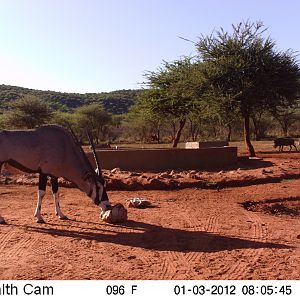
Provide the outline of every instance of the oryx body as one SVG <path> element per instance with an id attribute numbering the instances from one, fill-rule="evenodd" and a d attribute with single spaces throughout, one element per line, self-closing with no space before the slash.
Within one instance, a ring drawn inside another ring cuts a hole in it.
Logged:
<path id="1" fill-rule="evenodd" d="M 104 210 L 110 207 L 109 202 L 105 188 L 105 182 L 101 175 L 96 174 L 83 151 L 80 145 L 78 145 L 71 134 L 62 127 L 55 125 L 47 125 L 36 129 L 28 130 L 22 130 L 0 131 L 0 165 L 5 162 L 24 171 L 32 173 L 39 173 L 40 177 L 37 208 L 35 215 L 38 222 L 43 222 L 41 215 L 41 202 L 45 192 L 47 176 L 51 176 L 52 189 L 55 201 L 56 212 L 60 218 L 66 218 L 61 212 L 59 206 L 57 190 L 57 178 L 62 177 L 76 184 L 79 189 L 84 192 L 98 205 Z M 0 223 L 5 221 L 0 217 Z"/>

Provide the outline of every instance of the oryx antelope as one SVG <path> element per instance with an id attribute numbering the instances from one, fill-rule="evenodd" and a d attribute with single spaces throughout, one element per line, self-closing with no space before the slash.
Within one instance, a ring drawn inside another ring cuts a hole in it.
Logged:
<path id="1" fill-rule="evenodd" d="M 76 139 L 73 133 L 71 134 L 62 127 L 55 125 L 47 125 L 36 129 L 28 130 L 22 130 L 0 131 L 0 171 L 2 163 L 6 162 L 15 167 L 23 171 L 31 173 L 39 173 L 38 201 L 35 213 L 36 221 L 40 223 L 44 222 L 41 213 L 42 200 L 45 194 L 47 180 L 47 176 L 51 177 L 52 190 L 55 204 L 55 212 L 60 219 L 67 219 L 61 211 L 59 203 L 57 178 L 62 177 L 74 183 L 79 189 L 87 194 L 93 201 L 97 205 L 104 211 L 111 208 L 106 191 L 105 184 L 98 162 L 93 143 L 92 147 L 97 167 L 97 171 L 94 170 L 83 150 Z M 0 224 L 5 223 L 4 218 L 0 216 Z"/>

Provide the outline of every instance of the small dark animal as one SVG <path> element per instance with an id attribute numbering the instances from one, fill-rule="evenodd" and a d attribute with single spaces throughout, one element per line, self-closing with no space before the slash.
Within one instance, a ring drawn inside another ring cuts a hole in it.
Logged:
<path id="1" fill-rule="evenodd" d="M 274 148 L 277 149 L 275 148 L 279 147 L 279 151 L 283 151 L 283 147 L 286 146 L 290 146 L 290 150 L 291 152 L 293 146 L 296 150 L 296 151 L 298 150 L 295 144 L 295 142 L 293 138 L 278 138 L 274 140 Z"/>

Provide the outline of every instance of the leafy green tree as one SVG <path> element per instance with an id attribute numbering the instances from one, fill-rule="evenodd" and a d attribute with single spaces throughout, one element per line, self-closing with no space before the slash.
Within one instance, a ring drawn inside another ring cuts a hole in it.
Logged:
<path id="1" fill-rule="evenodd" d="M 280 124 L 283 134 L 285 137 L 288 136 L 288 132 L 290 127 L 299 120 L 300 120 L 300 117 L 298 113 L 297 115 L 297 108 L 295 105 L 294 107 L 290 107 L 282 109 L 282 108 L 273 109 L 271 113 L 274 119 Z"/>
<path id="2" fill-rule="evenodd" d="M 209 36 L 204 36 L 200 37 L 197 46 L 200 58 L 205 63 L 206 69 L 206 78 L 210 84 L 211 93 L 222 95 L 221 99 L 229 100 L 224 103 L 226 108 L 234 107 L 244 119 L 244 134 L 245 140 L 248 150 L 250 156 L 255 156 L 255 152 L 250 139 L 250 116 L 256 110 L 267 110 L 273 107 L 284 107 L 295 102 L 299 95 L 300 83 L 300 70 L 294 54 L 290 51 L 284 52 L 275 52 L 275 43 L 269 38 L 263 38 L 264 31 L 263 24 L 259 22 L 253 23 L 247 21 L 231 27 L 233 27 L 233 33 L 226 32 L 222 29 L 213 33 Z"/>
<path id="3" fill-rule="evenodd" d="M 187 117 L 187 126 L 186 124 L 187 129 L 188 129 L 186 133 L 187 135 L 186 140 L 196 141 L 201 139 L 205 137 L 207 133 L 206 127 L 208 126 L 212 127 L 216 126 L 215 120 L 219 118 L 216 111 L 214 110 L 213 106 L 209 105 L 209 104 L 208 100 L 199 103 L 199 107 L 195 110 L 191 111 Z"/>
<path id="4" fill-rule="evenodd" d="M 199 96 L 201 89 L 202 78 L 199 65 L 193 62 L 191 58 L 186 57 L 186 58 L 169 63 L 164 61 L 164 65 L 156 72 L 149 72 L 146 76 L 149 89 L 144 90 L 141 97 L 143 103 L 147 108 L 154 113 L 158 113 L 167 120 L 171 118 L 178 120 L 178 126 L 173 141 L 173 147 L 177 147 L 183 129 L 186 123 L 188 115 L 199 108 L 199 103 L 201 99 Z"/>
<path id="5" fill-rule="evenodd" d="M 201 134 L 201 130 L 204 122 L 203 116 L 202 118 L 201 114 L 196 113 L 192 113 L 187 117 L 188 123 L 188 136 L 187 138 L 188 140 L 197 141 L 200 134 Z"/>
<path id="6" fill-rule="evenodd" d="M 69 112 L 55 111 L 53 114 L 51 119 L 51 123 L 59 125 L 64 127 L 67 129 L 68 129 L 70 125 L 72 128 L 75 127 L 74 113 Z"/>
<path id="7" fill-rule="evenodd" d="M 52 115 L 52 111 L 46 103 L 38 98 L 34 96 L 26 95 L 13 103 L 11 109 L 6 112 L 4 116 L 5 120 L 5 124 L 9 127 L 14 128 L 26 128 L 31 129 L 48 123 Z"/>
<path id="8" fill-rule="evenodd" d="M 256 142 L 257 141 L 261 140 L 266 137 L 266 133 L 269 128 L 270 130 L 271 124 L 271 120 L 269 112 L 267 112 L 264 110 L 259 110 L 251 113 L 251 121 L 252 119 L 254 134 Z"/>
<path id="9" fill-rule="evenodd" d="M 99 104 L 92 104 L 83 106 L 76 109 L 73 116 L 73 123 L 77 125 L 77 129 L 80 133 L 81 137 L 85 136 L 85 131 L 88 130 L 92 135 L 96 143 L 99 143 L 100 140 L 105 140 L 107 136 L 109 127 L 112 121 L 112 115 L 104 110 L 103 106 Z"/>
<path id="10" fill-rule="evenodd" d="M 151 135 L 154 134 L 160 137 L 160 133 L 163 121 L 163 119 L 158 112 L 151 110 L 145 103 L 145 102 L 140 100 L 136 105 L 131 108 L 125 118 L 124 123 L 125 129 L 130 136 L 134 138 L 134 140 L 138 140 L 144 142 L 149 142 L 151 139 Z"/>
<path id="11" fill-rule="evenodd" d="M 108 135 L 107 133 L 108 142 L 112 142 L 115 141 L 122 136 L 123 132 L 123 128 L 122 124 L 125 118 L 125 115 L 119 114 L 117 115 L 112 115 L 112 118 L 111 123 L 108 129 Z"/>

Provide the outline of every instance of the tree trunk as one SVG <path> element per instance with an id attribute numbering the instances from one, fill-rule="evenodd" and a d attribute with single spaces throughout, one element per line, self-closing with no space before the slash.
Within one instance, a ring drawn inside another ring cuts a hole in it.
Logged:
<path id="1" fill-rule="evenodd" d="M 259 139 L 259 135 L 258 122 L 255 117 L 252 117 L 253 127 L 254 125 L 254 130 L 255 140 L 258 141 Z"/>
<path id="2" fill-rule="evenodd" d="M 171 136 L 171 141 L 174 141 L 176 134 L 176 121 L 172 120 L 171 121 L 171 131 L 172 129 Z"/>
<path id="3" fill-rule="evenodd" d="M 190 118 L 189 119 L 189 125 L 190 123 L 189 130 L 189 137 L 194 143 L 197 140 L 199 128 L 199 125 Z"/>
<path id="4" fill-rule="evenodd" d="M 245 141 L 248 151 L 248 153 L 250 157 L 256 157 L 254 147 L 252 146 L 250 138 L 250 119 L 249 114 L 245 116 L 244 117 L 244 133 Z"/>
<path id="5" fill-rule="evenodd" d="M 288 135 L 288 127 L 289 127 L 285 122 L 282 124 L 282 128 L 284 137 L 287 137 Z"/>
<path id="6" fill-rule="evenodd" d="M 186 122 L 186 119 L 182 119 L 181 121 L 180 119 L 179 126 L 179 127 L 176 133 L 174 138 L 172 147 L 175 148 L 176 148 L 179 142 L 181 134 L 182 131 Z"/>
<path id="7" fill-rule="evenodd" d="M 228 129 L 227 138 L 227 142 L 230 142 L 231 140 L 232 128 L 231 124 L 229 124 L 227 125 Z"/>
<path id="8" fill-rule="evenodd" d="M 157 142 L 159 145 L 160 141 L 160 131 L 158 128 L 157 133 Z"/>

